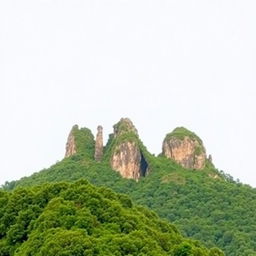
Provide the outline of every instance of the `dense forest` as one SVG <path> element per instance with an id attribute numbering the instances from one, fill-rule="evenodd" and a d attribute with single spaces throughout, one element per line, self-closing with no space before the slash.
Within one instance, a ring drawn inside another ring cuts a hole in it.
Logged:
<path id="1" fill-rule="evenodd" d="M 8 256 L 33 256 L 68 256 L 72 255 L 77 256 L 110 255 L 123 256 L 121 255 L 160 256 L 166 255 L 179 256 L 193 255 L 202 256 L 219 256 L 224 255 L 218 248 L 206 249 L 199 242 L 183 238 L 174 225 L 160 219 L 154 212 L 139 206 L 135 206 L 127 195 L 118 194 L 105 187 L 95 187 L 83 179 L 72 184 L 64 183 L 46 184 L 30 188 L 19 188 L 12 192 L 0 191 L 0 256 Z"/>
<path id="2" fill-rule="evenodd" d="M 114 126 L 115 134 L 111 134 L 108 142 L 104 149 L 104 158 L 99 162 L 94 160 L 94 151 L 95 143 L 94 138 L 90 130 L 85 128 L 79 129 L 76 125 L 72 130 L 75 136 L 76 150 L 75 154 L 67 157 L 49 168 L 17 181 L 7 182 L 3 186 L 3 190 L 8 191 L 53 182 L 74 182 L 80 179 L 85 179 L 95 185 L 108 187 L 119 193 L 128 194 L 136 204 L 143 205 L 156 212 L 159 216 L 168 220 L 176 225 L 183 235 L 201 241 L 207 248 L 219 247 L 229 256 L 256 256 L 256 189 L 236 181 L 229 175 L 216 169 L 209 158 L 205 159 L 205 165 L 203 169 L 198 170 L 185 168 L 176 161 L 169 159 L 162 154 L 155 156 L 149 153 L 139 138 L 136 130 L 128 119 L 122 119 L 123 121 Z M 146 175 L 137 180 L 123 178 L 118 171 L 114 171 L 110 164 L 110 158 L 116 150 L 121 150 L 118 146 L 128 141 L 136 146 L 148 165 Z M 184 128 L 179 128 L 168 134 L 167 138 L 183 139 L 190 138 L 199 142 L 196 146 L 195 157 L 204 156 L 205 152 L 202 142 L 198 136 Z"/>
<path id="3" fill-rule="evenodd" d="M 207 247 L 217 246 L 223 249 L 227 255 L 232 256 L 241 255 L 248 256 L 256 255 L 256 190 L 248 186 L 236 182 L 229 176 L 222 173 L 218 173 L 221 178 L 215 179 L 209 176 L 207 170 L 198 172 L 183 169 L 182 167 L 175 163 L 162 157 L 155 157 L 151 164 L 153 171 L 147 176 L 138 181 L 123 179 L 118 173 L 113 171 L 106 162 L 99 163 L 86 159 L 81 155 L 75 155 L 57 163 L 50 168 L 34 174 L 32 176 L 5 184 L 4 189 L 9 190 L 15 188 L 32 186 L 47 182 L 66 181 L 75 181 L 82 178 L 86 178 L 92 183 L 98 185 L 103 185 L 111 188 L 118 192 L 127 193 L 136 203 L 147 206 L 157 212 L 160 216 L 165 218 L 176 224 L 183 234 L 192 238 L 203 241 Z"/>

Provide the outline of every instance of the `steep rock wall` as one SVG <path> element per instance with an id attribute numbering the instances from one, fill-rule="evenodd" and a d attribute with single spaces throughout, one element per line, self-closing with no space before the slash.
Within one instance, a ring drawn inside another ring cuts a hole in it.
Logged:
<path id="1" fill-rule="evenodd" d="M 69 157 L 77 153 L 77 150 L 75 141 L 74 130 L 79 128 L 78 127 L 76 124 L 72 129 L 70 133 L 69 134 L 66 145 L 66 148 L 65 157 Z"/>
<path id="2" fill-rule="evenodd" d="M 201 142 L 194 138 L 188 137 L 190 136 L 185 136 L 182 138 L 178 138 L 174 136 L 172 137 L 168 137 L 164 140 L 163 145 L 163 153 L 166 157 L 174 160 L 185 168 L 191 169 L 195 169 L 199 170 L 204 168 L 205 167 L 206 159 L 206 153 L 204 147 L 201 143 Z"/>
<path id="3" fill-rule="evenodd" d="M 102 126 L 98 126 L 97 128 L 97 132 L 95 146 L 95 153 L 94 157 L 96 161 L 101 161 L 103 156 L 103 128 Z"/>
<path id="4" fill-rule="evenodd" d="M 121 176 L 125 178 L 138 180 L 141 177 L 145 176 L 148 171 L 148 165 L 147 161 L 143 155 L 139 138 L 137 130 L 129 118 L 122 118 L 114 127 L 113 139 L 112 144 L 110 162 L 112 169 L 120 173 Z"/>

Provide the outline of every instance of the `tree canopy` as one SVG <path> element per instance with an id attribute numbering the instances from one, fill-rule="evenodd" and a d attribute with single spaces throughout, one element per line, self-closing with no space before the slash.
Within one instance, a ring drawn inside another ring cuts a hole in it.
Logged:
<path id="1" fill-rule="evenodd" d="M 142 207 L 136 206 L 127 195 L 118 194 L 105 187 L 95 187 L 84 180 L 80 180 L 72 184 L 64 182 L 49 184 L 27 188 L 19 188 L 11 192 L 0 191 L 0 256 L 23 256 L 27 255 L 40 256 L 74 256 L 113 255 L 120 256 L 124 255 L 157 256 L 169 255 L 176 256 L 186 255 L 211 256 L 223 255 L 219 249 L 214 248 L 209 250 L 203 247 L 199 242 L 184 238 L 173 225 L 161 219 L 153 212 Z"/>

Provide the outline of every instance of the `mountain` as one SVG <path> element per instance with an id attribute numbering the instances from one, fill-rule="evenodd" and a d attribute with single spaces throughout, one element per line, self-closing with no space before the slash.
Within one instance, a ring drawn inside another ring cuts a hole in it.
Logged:
<path id="1" fill-rule="evenodd" d="M 109 137 L 108 143 L 103 147 L 102 140 L 103 127 L 100 127 L 95 141 L 91 131 L 86 128 L 73 127 L 69 136 L 66 148 L 66 157 L 61 161 L 46 169 L 18 181 L 8 182 L 4 185 L 4 189 L 9 190 L 42 184 L 46 182 L 73 181 L 83 178 L 96 185 L 103 185 L 111 188 L 117 192 L 126 193 L 137 203 L 146 206 L 172 222 L 182 231 L 183 235 L 202 241 L 208 248 L 218 246 L 229 256 L 251 256 L 256 255 L 256 190 L 246 185 L 234 181 L 232 177 L 215 168 L 211 156 L 207 156 L 202 140 L 194 133 L 183 127 L 179 127 L 167 134 L 163 141 L 163 150 L 159 156 L 152 155 L 146 148 L 140 139 L 137 129 L 129 119 L 123 117 L 114 127 L 114 131 Z"/>
<path id="2" fill-rule="evenodd" d="M 0 192 L 0 256 L 8 255 L 21 256 L 29 255 L 38 256 L 65 256 L 72 255 L 76 256 L 113 255 L 120 256 L 124 255 L 157 256 L 171 255 L 176 256 L 186 255 L 213 256 L 223 255 L 219 249 L 215 248 L 208 250 L 199 244 L 201 243 L 183 238 L 174 226 L 162 220 L 154 213 L 142 207 L 134 206 L 131 200 L 125 195 L 117 194 L 106 188 L 93 186 L 86 181 L 81 180 L 72 184 L 65 183 L 45 184 L 38 187 L 17 189 L 13 192 Z"/>

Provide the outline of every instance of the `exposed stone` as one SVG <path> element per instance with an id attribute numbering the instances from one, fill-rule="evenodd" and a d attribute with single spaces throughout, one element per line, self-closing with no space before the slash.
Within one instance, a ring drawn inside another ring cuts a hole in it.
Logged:
<path id="1" fill-rule="evenodd" d="M 208 174 L 209 177 L 215 179 L 221 179 L 221 177 L 217 174 Z"/>
<path id="2" fill-rule="evenodd" d="M 66 145 L 66 150 L 65 157 L 69 157 L 77 153 L 76 145 L 75 141 L 74 130 L 77 129 L 78 129 L 78 125 L 74 125 L 70 133 L 69 134 Z"/>
<path id="3" fill-rule="evenodd" d="M 94 156 L 96 161 L 101 161 L 103 156 L 103 128 L 102 126 L 98 126 L 97 129 L 96 141 L 95 146 L 95 154 Z"/>
<path id="4" fill-rule="evenodd" d="M 202 144 L 201 139 L 200 141 L 195 137 L 187 136 L 179 137 L 171 136 L 167 136 L 163 143 L 163 153 L 166 157 L 174 160 L 185 168 L 192 169 L 202 169 L 205 167 L 206 159 L 206 154 L 204 146 Z"/>
<path id="5" fill-rule="evenodd" d="M 121 120 L 115 125 L 114 126 L 114 137 L 116 137 L 125 133 L 130 132 L 134 133 L 137 137 L 138 135 L 138 134 L 137 130 L 130 119 L 128 118 L 121 118 Z"/>
<path id="6" fill-rule="evenodd" d="M 66 145 L 66 150 L 65 157 L 69 157 L 75 154 L 78 154 L 88 159 L 94 159 L 95 149 L 95 142 L 94 137 L 90 129 L 89 129 L 85 127 L 79 128 L 78 125 L 74 125 L 70 133 L 69 134 Z"/>
<path id="7" fill-rule="evenodd" d="M 112 168 L 120 173 L 123 178 L 133 179 L 137 180 L 141 177 L 146 175 L 148 171 L 148 164 L 146 160 L 143 155 L 142 150 L 140 147 L 139 139 L 137 130 L 129 118 L 122 118 L 114 127 L 113 143 L 113 147 L 111 151 L 113 152 L 111 156 L 110 163 Z M 130 135 L 126 138 L 125 134 Z"/>
<path id="8" fill-rule="evenodd" d="M 111 164 L 112 168 L 120 173 L 122 177 L 130 179 L 133 179 L 138 180 L 140 177 L 145 176 L 148 170 L 148 165 L 146 161 L 141 153 L 139 148 L 136 144 L 135 142 L 125 142 L 121 144 L 120 144 L 115 151 L 111 159 Z"/>

